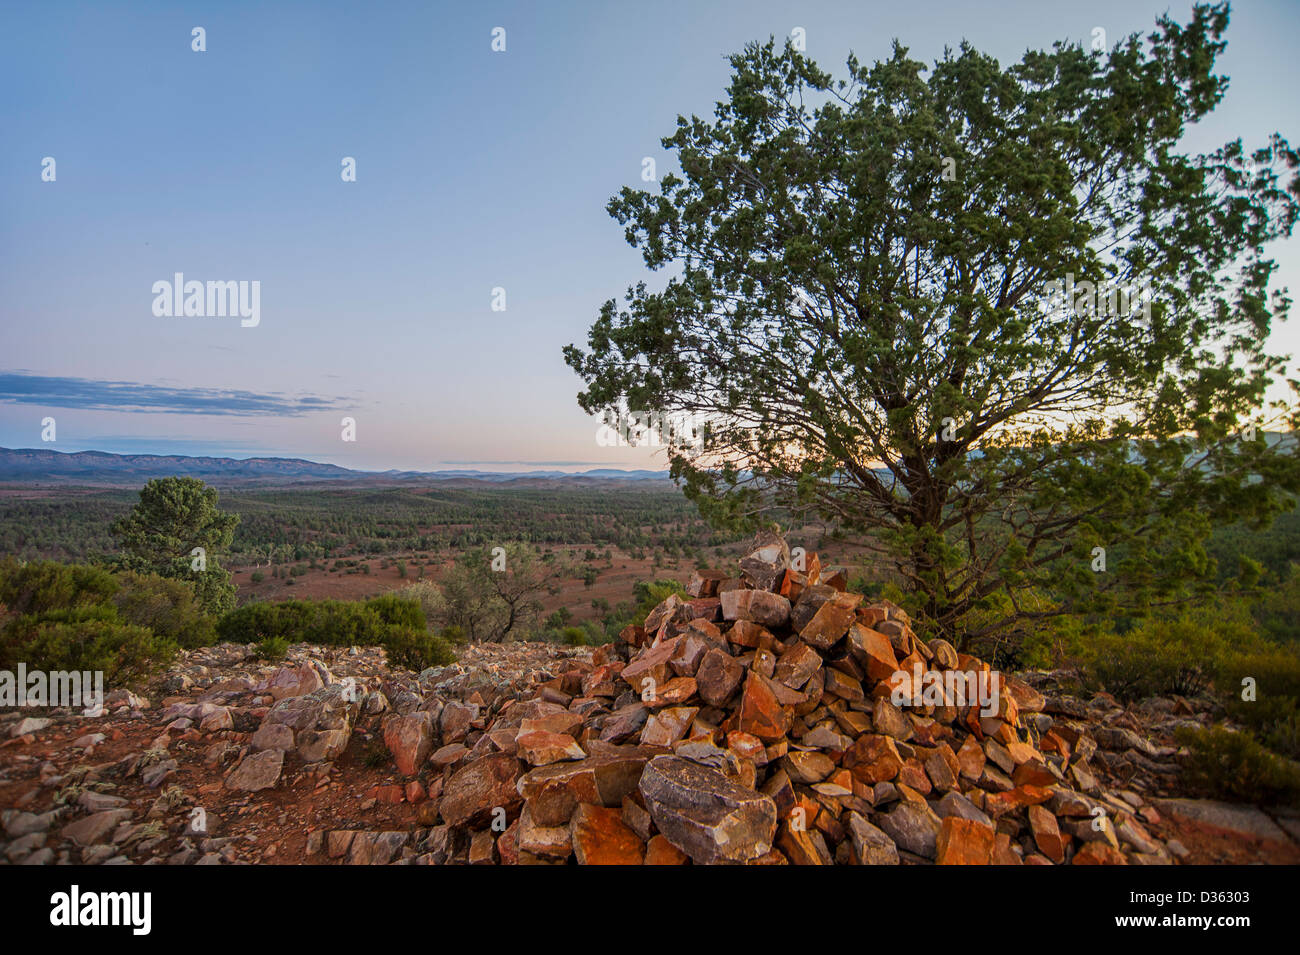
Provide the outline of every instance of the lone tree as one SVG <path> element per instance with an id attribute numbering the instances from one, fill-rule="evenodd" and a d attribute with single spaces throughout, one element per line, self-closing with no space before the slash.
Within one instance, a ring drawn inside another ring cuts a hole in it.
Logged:
<path id="1" fill-rule="evenodd" d="M 663 176 L 658 195 L 625 187 L 607 207 L 649 268 L 673 271 L 661 291 L 630 287 L 624 307 L 606 301 L 583 349 L 566 347 L 565 360 L 588 383 L 578 402 L 590 413 L 635 409 L 706 420 L 704 441 L 669 447 L 672 473 L 711 521 L 752 525 L 774 506 L 835 522 L 891 556 L 923 623 L 964 643 L 1036 616 L 1148 606 L 1204 587 L 1214 569 L 1202 542 L 1214 522 L 1267 521 L 1300 485 L 1290 413 L 1265 393 L 1285 369 L 1264 343 L 1291 303 L 1285 290 L 1271 290 L 1266 242 L 1289 236 L 1300 208 L 1296 152 L 1278 135 L 1249 153 L 1238 140 L 1203 156 L 1178 151 L 1183 132 L 1221 102 L 1228 80 L 1212 73 L 1228 21 L 1227 5 L 1198 6 L 1186 26 L 1162 17 L 1150 37 L 1128 36 L 1107 53 L 1061 42 L 1005 68 L 965 43 L 927 69 L 896 42 L 890 59 L 866 68 L 851 56 L 838 82 L 790 46 L 752 45 L 731 58 L 733 79 L 712 120 L 682 117 L 663 145 L 678 154 L 682 174 Z"/>
<path id="2" fill-rule="evenodd" d="M 150 480 L 140 492 L 140 499 L 129 514 L 114 523 L 111 529 L 124 553 L 120 562 L 127 569 L 151 572 L 167 578 L 188 581 L 194 589 L 196 601 L 205 612 L 216 614 L 233 609 L 235 589 L 230 573 L 218 564 L 216 554 L 230 545 L 239 516 L 218 509 L 218 492 L 198 479 L 183 476 Z"/>

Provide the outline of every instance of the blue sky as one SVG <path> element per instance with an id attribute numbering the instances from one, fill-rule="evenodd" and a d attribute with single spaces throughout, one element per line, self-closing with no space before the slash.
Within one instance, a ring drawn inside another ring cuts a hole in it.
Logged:
<path id="1" fill-rule="evenodd" d="M 753 40 L 805 28 L 809 55 L 834 72 L 852 48 L 864 61 L 885 57 L 895 36 L 926 62 L 964 38 L 1007 63 L 1056 39 L 1087 40 L 1098 25 L 1112 42 L 1132 30 L 1148 31 L 1162 11 L 1186 20 L 1188 3 L 825 2 L 488 3 L 6 3 L 0 11 L 0 392 L 0 446 L 132 452 L 299 456 L 360 468 L 591 466 L 656 467 L 648 452 L 602 447 L 574 398 L 582 384 L 560 358 L 563 344 L 581 342 L 601 303 L 648 274 L 604 205 L 622 185 L 639 185 L 643 156 L 672 168 L 659 143 L 681 113 L 709 113 L 728 81 L 727 55 Z M 1226 102 L 1185 144 L 1206 150 L 1237 134 L 1256 146 L 1272 131 L 1300 141 L 1300 68 L 1294 54 L 1295 3 L 1244 0 L 1236 5 L 1219 71 L 1232 77 Z M 245 329 L 238 318 L 156 318 L 151 287 L 179 272 L 196 279 L 261 282 L 261 324 Z M 1300 239 L 1272 251 L 1283 267 L 1280 283 L 1300 288 Z M 1273 336 L 1276 351 L 1300 353 L 1295 319 Z M 41 444 L 42 418 L 56 418 L 57 442 Z M 356 442 L 340 440 L 343 415 L 356 418 Z M 357 182 L 339 178 L 344 156 L 357 160 Z M 206 29 L 206 53 L 190 50 L 195 25 Z M 491 30 L 506 28 L 506 52 L 491 51 Z M 492 289 L 505 287 L 507 311 L 491 311 Z M 55 158 L 57 181 L 41 182 L 41 161 Z"/>

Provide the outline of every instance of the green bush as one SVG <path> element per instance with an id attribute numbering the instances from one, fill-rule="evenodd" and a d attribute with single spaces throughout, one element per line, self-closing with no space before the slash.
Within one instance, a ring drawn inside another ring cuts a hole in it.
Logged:
<path id="1" fill-rule="evenodd" d="M 162 667 L 174 656 L 178 646 L 166 637 L 156 635 L 146 627 L 123 623 L 111 604 L 55 610 L 40 614 L 26 614 L 9 622 L 0 636 L 0 668 L 13 671 L 20 661 L 30 669 L 46 670 L 102 671 L 106 684 L 113 685 L 135 682 Z"/>
<path id="2" fill-rule="evenodd" d="M 183 581 L 129 571 L 116 574 L 120 587 L 111 599 L 123 621 L 130 624 L 147 627 L 157 635 L 169 639 L 181 647 L 190 648 L 209 645 L 215 642 L 216 634 L 212 619 L 203 613 L 195 601 L 192 589 Z"/>
<path id="3" fill-rule="evenodd" d="M 1090 677 L 1119 699 L 1129 701 L 1145 697 L 1171 694 L 1194 695 L 1207 690 L 1225 655 L 1233 646 L 1252 643 L 1255 638 L 1252 632 L 1238 633 L 1229 620 L 1207 619 L 1202 615 L 1185 617 L 1175 620 L 1146 620 L 1125 634 L 1108 633 L 1095 636 L 1089 641 L 1084 654 Z"/>
<path id="4" fill-rule="evenodd" d="M 1176 731 L 1176 740 L 1190 752 L 1184 759 L 1186 779 L 1192 786 L 1218 798 L 1259 804 L 1300 806 L 1300 765 L 1268 751 L 1247 732 L 1234 732 L 1222 727 L 1215 727 L 1205 730 L 1184 727 Z"/>
<path id="5" fill-rule="evenodd" d="M 119 582 L 108 570 L 93 566 L 64 564 L 53 561 L 35 561 L 23 564 L 10 557 L 0 562 L 0 602 L 6 605 L 10 611 L 20 614 L 38 614 L 44 611 L 104 603 L 119 590 Z"/>
<path id="6" fill-rule="evenodd" d="M 257 643 L 276 636 L 292 642 L 304 642 L 334 646 L 384 646 L 391 664 L 417 669 L 454 662 L 454 653 L 446 640 L 428 633 L 423 609 L 417 601 L 394 595 L 385 595 L 363 602 L 328 600 L 315 601 L 255 602 L 226 614 L 217 622 L 216 631 L 222 640 L 240 643 Z"/>
<path id="7" fill-rule="evenodd" d="M 586 631 L 581 626 L 568 626 L 559 631 L 559 642 L 572 646 L 586 646 L 590 645 L 590 640 Z"/>
<path id="8" fill-rule="evenodd" d="M 255 652 L 258 659 L 268 661 L 278 661 L 283 659 L 287 654 L 290 644 L 289 640 L 283 637 L 268 637 L 255 645 Z"/>
<path id="9" fill-rule="evenodd" d="M 1300 649 L 1295 643 L 1252 652 L 1238 652 L 1227 655 L 1221 664 L 1215 678 L 1215 683 L 1228 715 L 1234 720 L 1250 728 L 1261 742 L 1274 751 L 1294 759 L 1300 759 Z M 1243 700 L 1244 682 L 1248 678 L 1254 681 L 1254 700 Z"/>

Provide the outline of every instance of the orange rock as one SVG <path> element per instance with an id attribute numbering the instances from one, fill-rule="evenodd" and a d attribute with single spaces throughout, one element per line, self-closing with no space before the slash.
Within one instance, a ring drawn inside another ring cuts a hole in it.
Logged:
<path id="1" fill-rule="evenodd" d="M 643 865 L 645 848 L 636 833 L 623 822 L 620 809 L 608 808 L 587 803 L 580 803 L 570 821 L 570 832 L 573 850 L 579 864 L 588 865 Z"/>
<path id="2" fill-rule="evenodd" d="M 1075 854 L 1072 860 L 1072 864 L 1079 865 L 1128 865 L 1127 860 L 1121 851 L 1103 842 L 1087 842 Z"/>
<path id="3" fill-rule="evenodd" d="M 993 864 L 997 834 L 992 827 L 975 820 L 969 820 L 954 816 L 943 819 L 937 839 L 936 865 L 984 865 Z"/>
<path id="4" fill-rule="evenodd" d="M 789 728 L 789 717 L 778 701 L 769 684 L 759 675 L 751 671 L 746 678 L 739 710 L 738 729 L 767 742 L 775 741 L 785 736 Z"/>
<path id="5" fill-rule="evenodd" d="M 1051 798 L 1051 791 L 1042 787 L 1031 785 L 1025 785 L 1016 787 L 1008 791 L 989 795 L 986 802 L 985 812 L 991 816 L 1000 816 L 1011 810 L 1043 803 Z"/>
<path id="6" fill-rule="evenodd" d="M 864 668 L 870 680 L 877 682 L 887 680 L 900 668 L 897 658 L 888 638 L 883 634 L 855 622 L 848 630 L 849 648 L 854 657 Z"/>
<path id="7" fill-rule="evenodd" d="M 656 834 L 647 842 L 643 865 L 686 865 L 689 861 L 688 857 L 678 849 L 662 835 Z"/>
<path id="8" fill-rule="evenodd" d="M 426 797 L 425 791 L 421 783 L 417 780 L 413 780 L 406 785 L 405 790 L 405 795 L 406 799 L 409 803 L 416 804 L 422 802 Z"/>
<path id="9" fill-rule="evenodd" d="M 1028 816 L 1035 843 L 1045 856 L 1057 864 L 1064 863 L 1065 843 L 1060 832 L 1056 818 L 1051 812 L 1040 805 L 1029 805 Z"/>
<path id="10" fill-rule="evenodd" d="M 903 761 L 892 738 L 875 734 L 861 735 L 844 755 L 843 763 L 852 773 L 855 778 L 871 785 L 896 778 L 903 766 Z"/>

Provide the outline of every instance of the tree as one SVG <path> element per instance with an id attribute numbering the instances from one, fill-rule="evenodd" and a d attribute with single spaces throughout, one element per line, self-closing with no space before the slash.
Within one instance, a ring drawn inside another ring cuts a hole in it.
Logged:
<path id="1" fill-rule="evenodd" d="M 529 632 L 539 620 L 542 608 L 540 596 L 551 591 L 558 581 L 572 574 L 572 567 L 550 555 L 542 557 L 534 546 L 518 543 L 504 545 L 504 564 L 495 559 L 487 548 L 466 551 L 442 576 L 439 587 L 440 598 L 431 609 L 431 615 L 440 627 L 460 627 L 471 642 L 503 642 Z"/>
<path id="2" fill-rule="evenodd" d="M 189 582 L 194 590 L 196 603 L 207 613 L 218 614 L 233 608 L 235 589 L 229 573 L 217 562 L 217 552 L 230 546 L 240 516 L 221 511 L 218 507 L 218 492 L 198 479 L 183 476 L 150 480 L 140 492 L 140 499 L 129 514 L 113 523 L 111 530 L 123 552 L 120 563 L 126 569 L 156 573 L 162 577 Z"/>
<path id="3" fill-rule="evenodd" d="M 731 59 L 733 78 L 713 120 L 681 117 L 663 147 L 677 151 L 682 173 L 664 175 L 658 194 L 625 187 L 607 206 L 650 269 L 675 269 L 660 292 L 639 283 L 603 305 L 584 350 L 568 345 L 565 360 L 587 382 L 578 402 L 588 413 L 643 410 L 702 421 L 698 440 L 670 443 L 671 474 L 715 525 L 753 526 L 778 505 L 802 519 L 830 519 L 891 559 L 909 592 L 909 607 L 930 629 L 964 641 L 1040 616 L 1177 600 L 1214 571 L 1201 543 L 1213 522 L 1267 522 L 1300 486 L 1291 412 L 1266 402 L 1266 389 L 1285 372 L 1264 341 L 1291 304 L 1285 290 L 1271 290 L 1266 243 L 1289 236 L 1300 208 L 1296 153 L 1278 134 L 1249 154 L 1238 139 L 1207 155 L 1186 155 L 1176 147 L 1185 130 L 1219 104 L 1228 80 L 1212 73 L 1228 21 L 1227 5 L 1197 6 L 1186 26 L 1162 17 L 1150 37 L 1128 36 L 1107 53 L 1061 42 L 1005 68 L 965 43 L 927 69 L 896 42 L 891 58 L 867 68 L 850 56 L 847 79 L 836 81 L 790 46 L 752 45 Z M 1265 434 L 1267 414 L 1286 435 Z"/>

